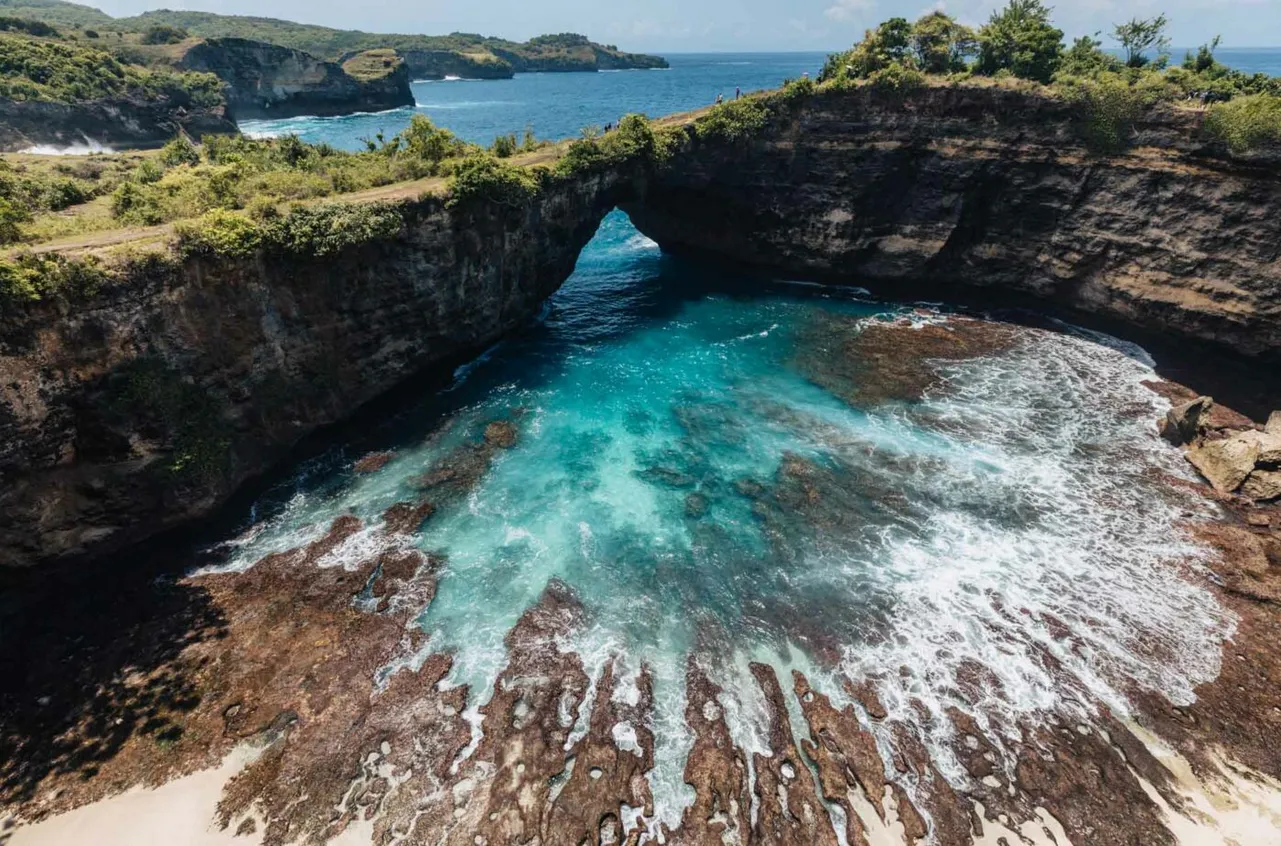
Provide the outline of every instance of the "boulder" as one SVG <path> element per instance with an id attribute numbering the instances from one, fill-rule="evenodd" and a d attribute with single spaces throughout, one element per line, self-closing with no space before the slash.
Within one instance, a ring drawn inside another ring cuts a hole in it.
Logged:
<path id="1" fill-rule="evenodd" d="M 1281 469 L 1281 435 L 1270 434 L 1264 431 L 1250 430 L 1232 434 L 1232 439 L 1241 440 L 1256 445 L 1258 450 L 1256 458 L 1256 465 L 1268 469 Z"/>
<path id="2" fill-rule="evenodd" d="M 1207 421 L 1214 407 L 1214 399 L 1203 396 L 1171 408 L 1164 419 L 1160 420 L 1159 427 L 1161 436 L 1176 446 L 1182 446 L 1196 441 L 1206 426 Z"/>
<path id="3" fill-rule="evenodd" d="M 1261 449 L 1256 439 L 1245 436 L 1257 433 L 1242 433 L 1226 439 L 1201 443 L 1190 448 L 1186 457 L 1219 493 L 1233 493 L 1239 490 L 1254 470 Z"/>
<path id="4" fill-rule="evenodd" d="M 1281 411 L 1273 411 L 1266 425 L 1265 431 L 1269 434 L 1274 435 L 1281 436 Z"/>
<path id="5" fill-rule="evenodd" d="M 1256 469 L 1245 481 L 1241 488 L 1241 494 L 1257 502 L 1268 502 L 1281 499 L 1281 471 Z"/>

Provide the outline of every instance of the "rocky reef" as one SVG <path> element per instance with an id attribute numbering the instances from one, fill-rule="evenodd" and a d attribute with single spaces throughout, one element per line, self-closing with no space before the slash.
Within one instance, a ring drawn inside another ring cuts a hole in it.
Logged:
<path id="1" fill-rule="evenodd" d="M 1196 110 L 1156 109 L 1135 124 L 1125 152 L 1104 154 L 1092 150 L 1079 108 L 1044 92 L 987 85 L 934 85 L 905 93 L 870 86 L 818 92 L 760 126 L 736 134 L 698 135 L 672 168 L 646 186 L 642 202 L 626 207 L 637 227 L 672 253 L 706 257 L 777 277 L 869 286 L 894 297 L 928 293 L 939 298 L 1046 303 L 1112 320 L 1125 327 L 1208 342 L 1246 356 L 1276 358 L 1281 346 L 1281 162 L 1275 154 L 1235 158 L 1200 136 Z"/>
<path id="2" fill-rule="evenodd" d="M 410 71 L 398 58 L 390 54 L 372 70 L 355 75 L 339 64 L 322 60 L 299 50 L 241 38 L 211 38 L 193 45 L 179 62 L 184 69 L 213 73 L 225 83 L 228 109 L 235 119 L 308 115 L 336 115 L 362 111 L 378 111 L 413 105 L 414 99 L 409 87 Z"/>

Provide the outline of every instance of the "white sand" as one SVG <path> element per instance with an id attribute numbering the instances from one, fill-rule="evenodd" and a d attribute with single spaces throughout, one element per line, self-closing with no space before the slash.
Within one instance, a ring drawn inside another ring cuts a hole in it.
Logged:
<path id="1" fill-rule="evenodd" d="M 1203 782 L 1194 774 L 1188 761 L 1153 734 L 1134 724 L 1129 724 L 1130 730 L 1171 773 L 1188 808 L 1186 813 L 1172 807 L 1149 782 L 1139 778 L 1144 790 L 1162 811 L 1167 826 L 1182 846 L 1278 846 L 1281 842 L 1281 782 L 1222 758 L 1218 761 L 1220 776 L 1209 782 Z M 1273 742 L 1272 738 L 1260 738 L 1260 742 Z"/>

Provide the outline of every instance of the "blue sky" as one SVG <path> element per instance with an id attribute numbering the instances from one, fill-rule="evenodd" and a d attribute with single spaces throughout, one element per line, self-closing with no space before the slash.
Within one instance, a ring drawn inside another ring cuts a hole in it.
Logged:
<path id="1" fill-rule="evenodd" d="M 127 15 L 162 6 L 227 13 L 277 17 L 344 28 L 358 28 L 373 31 L 442 33 L 465 30 L 521 39 L 545 32 L 576 31 L 626 49 L 665 52 L 712 50 L 825 50 L 843 48 L 857 40 L 866 27 L 896 14 L 912 18 L 939 6 L 969 24 L 982 22 L 1002 0 L 945 0 L 935 3 L 886 0 L 426 0 L 412 3 L 399 0 L 101 0 L 95 4 L 112 15 Z M 1056 4 L 1055 20 L 1071 36 L 1109 29 L 1116 21 L 1165 12 L 1171 20 L 1171 36 L 1175 45 L 1194 45 L 1217 33 L 1224 36 L 1224 46 L 1281 46 L 1281 0 L 1064 0 Z"/>

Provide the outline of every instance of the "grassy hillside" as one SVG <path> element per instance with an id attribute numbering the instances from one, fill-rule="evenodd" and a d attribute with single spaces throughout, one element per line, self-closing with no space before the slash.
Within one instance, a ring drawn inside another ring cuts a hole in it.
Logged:
<path id="1" fill-rule="evenodd" d="M 221 84 L 215 76 L 201 73 L 174 73 L 126 64 L 110 53 L 78 43 L 0 31 L 0 98 L 18 101 L 36 101 L 70 103 L 112 98 L 149 99 L 165 96 L 204 107 L 216 106 L 222 101 Z"/>
<path id="2" fill-rule="evenodd" d="M 311 25 L 272 18 L 222 15 L 207 12 L 156 10 L 135 17 L 115 19 L 96 9 L 59 0 L 0 0 L 0 15 L 28 18 L 63 26 L 104 32 L 145 32 L 159 26 L 175 27 L 198 37 L 237 37 L 268 42 L 299 49 L 325 59 L 341 59 L 358 52 L 383 48 L 407 51 L 450 51 L 475 62 L 509 62 L 516 71 L 575 70 L 632 67 L 665 67 L 667 62 L 657 57 L 622 52 L 612 45 L 599 45 L 578 34 L 543 35 L 524 44 L 465 32 L 438 36 L 403 34 L 381 34 Z"/>

